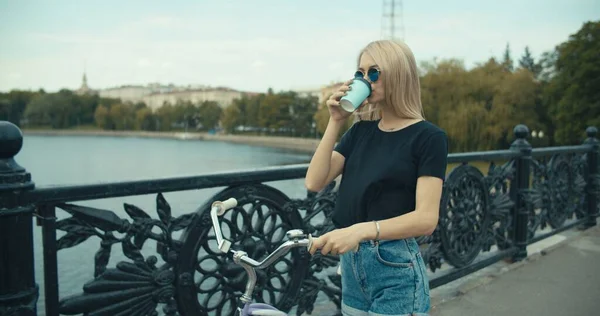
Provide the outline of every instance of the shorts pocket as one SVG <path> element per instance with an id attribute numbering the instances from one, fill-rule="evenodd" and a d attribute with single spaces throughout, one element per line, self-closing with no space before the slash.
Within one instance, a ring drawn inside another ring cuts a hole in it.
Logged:
<path id="1" fill-rule="evenodd" d="M 414 266 L 414 262 L 411 253 L 406 249 L 403 244 L 396 242 L 387 242 L 385 243 L 380 243 L 375 246 L 375 250 L 376 256 L 378 261 L 386 266 L 402 268 L 410 268 Z"/>
<path id="2" fill-rule="evenodd" d="M 420 278 L 422 281 L 422 285 L 423 291 L 425 296 L 428 297 L 430 296 L 430 292 L 429 279 L 427 273 L 427 267 L 422 257 L 421 253 L 417 253 L 417 264 L 419 272 L 421 277 Z"/>

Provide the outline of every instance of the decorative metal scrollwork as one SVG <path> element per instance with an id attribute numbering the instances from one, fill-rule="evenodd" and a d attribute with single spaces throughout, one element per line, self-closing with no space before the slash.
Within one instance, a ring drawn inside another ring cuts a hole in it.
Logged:
<path id="1" fill-rule="evenodd" d="M 547 220 L 552 228 L 557 228 L 562 227 L 566 220 L 572 218 L 577 206 L 574 202 L 571 188 L 572 178 L 572 171 L 568 159 L 563 155 L 552 157 L 549 163 L 548 174 L 549 185 L 547 185 L 547 191 L 548 197 L 545 201 L 544 206 L 547 210 Z"/>
<path id="2" fill-rule="evenodd" d="M 548 160 L 544 159 L 532 160 L 532 186 L 525 196 L 530 215 L 528 225 L 528 238 L 534 237 L 537 230 L 544 229 L 549 225 L 554 229 L 562 227 L 568 218 L 569 220 L 579 207 L 574 189 L 572 184 L 577 181 L 574 167 L 571 160 L 563 155 L 554 155 Z"/>
<path id="3" fill-rule="evenodd" d="M 234 196 L 238 201 L 238 206 L 220 217 L 220 221 L 224 237 L 232 243 L 232 248 L 243 249 L 251 257 L 260 261 L 269 253 L 275 250 L 284 240 L 286 232 L 291 229 L 303 229 L 302 219 L 295 208 L 286 206 L 290 201 L 286 195 L 271 187 L 260 184 L 252 185 L 228 188 L 215 195 L 197 211 L 198 215 L 182 236 L 181 256 L 177 266 L 179 277 L 187 281 L 179 283 L 177 300 L 179 308 L 184 315 L 233 315 L 237 306 L 237 300 L 245 290 L 247 276 L 242 267 L 238 265 L 218 250 L 210 217 L 210 206 L 214 200 L 224 200 Z M 257 271 L 257 282 L 254 293 L 256 301 L 271 304 L 281 310 L 288 311 L 294 305 L 302 282 L 308 270 L 309 253 L 305 250 L 295 249 L 267 269 Z"/>
<path id="4" fill-rule="evenodd" d="M 475 259 L 480 251 L 489 251 L 494 244 L 500 249 L 506 249 L 512 245 L 511 236 L 512 221 L 511 210 L 514 204 L 509 193 L 510 182 L 514 176 L 514 161 L 509 161 L 500 166 L 491 161 L 487 177 L 483 175 L 478 169 L 469 165 L 461 165 L 455 168 L 448 176 L 445 183 L 440 208 L 440 219 L 435 231 L 431 236 L 423 236 L 417 238 L 424 259 L 433 273 L 442 266 L 444 260 L 455 267 L 461 267 L 469 264 Z"/>
<path id="5" fill-rule="evenodd" d="M 587 182 L 585 177 L 587 164 L 587 154 L 574 154 L 571 158 L 572 186 L 573 198 L 575 209 L 575 215 L 577 219 L 585 218 L 586 214 L 585 210 L 586 208 L 586 197 L 585 193 L 586 187 Z"/>
<path id="6" fill-rule="evenodd" d="M 511 181 L 513 180 L 515 173 L 515 167 L 514 160 L 511 160 L 498 167 L 494 162 L 491 162 L 488 170 L 488 174 L 485 178 L 486 185 L 489 189 L 489 211 L 491 218 L 487 238 L 481 250 L 489 251 L 494 244 L 500 249 L 508 249 L 512 244 L 511 233 L 512 235 L 512 218 L 511 211 L 514 206 L 514 201 L 511 199 L 509 190 Z"/>
<path id="7" fill-rule="evenodd" d="M 474 260 L 481 250 L 487 236 L 491 218 L 489 210 L 489 191 L 482 173 L 476 168 L 470 165 L 460 165 L 452 170 L 445 183 L 441 203 L 439 230 L 443 253 L 448 262 L 455 267 L 461 267 L 467 265 Z"/>
<path id="8" fill-rule="evenodd" d="M 596 214 L 600 211 L 600 174 L 588 176 L 588 166 L 587 161 L 588 153 L 583 154 L 579 154 L 572 157 L 571 163 L 573 176 L 573 183 L 572 187 L 574 198 L 574 202 L 572 202 L 578 206 L 575 210 L 576 218 L 580 219 L 587 216 L 587 194 L 589 193 L 597 196 Z M 591 180 L 590 185 L 587 184 Z"/>
<path id="9" fill-rule="evenodd" d="M 95 257 L 95 279 L 83 286 L 84 293 L 62 299 L 60 303 L 60 313 L 68 315 L 80 314 L 91 315 L 158 315 L 156 309 L 159 304 L 164 304 L 163 311 L 165 315 L 178 315 L 173 297 L 175 292 L 175 273 L 172 268 L 178 257 L 179 243 L 173 239 L 172 234 L 184 228 L 192 222 L 194 214 L 186 214 L 174 219 L 171 215 L 171 208 L 161 193 L 156 200 L 158 219 L 151 218 L 146 212 L 131 204 L 124 204 L 125 210 L 133 221 L 122 219 L 111 211 L 70 204 L 62 204 L 57 206 L 73 216 L 57 222 L 57 229 L 68 232 L 58 240 L 58 249 L 73 247 L 93 236 L 101 238 L 101 246 Z M 159 246 L 159 252 L 164 263 L 157 268 L 158 258 L 154 255 L 145 259 L 140 251 L 148 239 L 155 240 Z M 118 262 L 115 268 L 106 269 L 111 254 L 112 246 L 120 243 L 125 256 L 131 260 Z M 153 228 L 158 228 L 158 232 L 152 232 Z M 117 238 L 116 233 L 125 234 Z"/>
<path id="10" fill-rule="evenodd" d="M 438 269 L 441 268 L 444 260 L 444 254 L 441 249 L 440 226 L 438 225 L 433 233 L 429 236 L 421 236 L 416 238 L 418 244 L 419 244 L 423 259 L 426 264 L 433 273 Z"/>
<path id="11" fill-rule="evenodd" d="M 323 292 L 327 299 L 335 304 L 339 312 L 341 309 L 341 278 L 336 272 L 336 268 L 339 264 L 339 256 L 329 255 L 324 256 L 317 252 L 310 258 L 308 276 L 303 280 L 299 294 L 299 299 L 297 309 L 297 315 L 301 315 L 305 313 L 312 313 L 320 292 Z M 299 210 L 302 215 L 305 232 L 316 236 L 320 236 L 334 229 L 334 226 L 331 220 L 331 216 L 334 209 L 337 193 L 334 189 L 336 182 L 332 182 L 330 185 L 314 196 L 305 200 L 295 201 L 295 207 Z"/>
<path id="12" fill-rule="evenodd" d="M 317 237 L 335 229 L 331 219 L 337 196 L 334 182 L 317 194 L 310 194 L 304 199 L 291 199 L 277 189 L 261 184 L 228 187 L 207 201 L 196 211 L 173 219 L 170 206 L 160 193 L 156 199 L 156 219 L 134 205 L 123 204 L 130 219 L 121 218 L 111 211 L 69 204 L 57 205 L 73 216 L 57 222 L 57 229 L 67 232 L 57 242 L 58 249 L 73 247 L 94 236 L 101 240 L 95 259 L 94 279 L 83 287 L 83 293 L 60 300 L 61 314 L 110 315 L 158 315 L 157 307 L 161 304 L 164 315 L 234 315 L 239 296 L 245 291 L 247 276 L 243 268 L 218 250 L 210 216 L 210 207 L 213 201 L 235 197 L 239 204 L 219 219 L 225 237 L 232 242 L 232 247 L 245 250 L 253 259 L 261 260 L 284 240 L 286 231 L 298 228 Z M 445 262 L 459 269 L 473 262 L 481 251 L 489 251 L 495 244 L 500 250 L 512 247 L 513 220 L 512 211 L 515 205 L 509 189 L 515 176 L 515 160 L 499 165 L 491 162 L 487 176 L 474 166 L 462 164 L 452 170 L 444 183 L 438 226 L 432 235 L 417 238 L 424 259 L 433 273 Z M 254 300 L 272 305 L 288 313 L 296 305 L 296 315 L 311 314 L 317 305 L 332 302 L 341 311 L 341 278 L 336 272 L 339 256 L 315 254 L 311 257 L 305 249 L 294 249 L 271 267 L 257 272 L 258 280 Z M 529 218 L 529 237 L 547 225 L 557 229 L 575 214 L 579 218 L 585 217 L 585 191 L 600 187 L 586 185 L 584 155 L 554 156 L 549 160 L 532 160 L 532 187 L 521 193 L 531 214 Z M 107 268 L 114 244 L 119 244 L 129 261 L 118 262 L 114 268 Z M 156 241 L 158 256 L 143 257 L 141 250 L 148 239 Z M 180 239 L 173 239 L 173 232 L 184 230 Z"/>

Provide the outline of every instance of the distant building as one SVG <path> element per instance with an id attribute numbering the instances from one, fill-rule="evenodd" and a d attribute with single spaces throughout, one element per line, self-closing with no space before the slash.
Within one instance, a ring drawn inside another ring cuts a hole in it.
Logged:
<path id="1" fill-rule="evenodd" d="M 129 86 L 114 87 L 112 88 L 103 89 L 99 91 L 99 96 L 103 98 L 115 98 L 120 99 L 124 102 L 130 102 L 134 103 L 142 101 L 145 96 L 150 94 L 153 92 L 151 88 L 142 86 L 127 85 Z"/>
<path id="2" fill-rule="evenodd" d="M 78 95 L 91 94 L 97 94 L 103 98 L 112 98 L 119 99 L 123 102 L 130 102 L 132 103 L 143 102 L 154 111 L 165 104 L 175 105 L 179 102 L 190 102 L 197 105 L 205 101 L 214 101 L 223 108 L 229 106 L 234 100 L 242 97 L 243 92 L 224 87 L 209 87 L 201 85 L 193 86 L 176 86 L 172 84 L 166 85 L 162 85 L 158 83 L 151 83 L 145 86 L 141 85 L 126 85 L 104 89 L 96 90 L 89 88 L 86 75 L 84 72 L 81 87 L 75 91 Z"/>
<path id="3" fill-rule="evenodd" d="M 84 72 L 81 86 L 75 92 L 80 95 L 98 94 L 101 98 L 112 98 L 119 99 L 123 102 L 132 102 L 130 103 L 144 102 L 150 109 L 155 110 L 166 104 L 174 105 L 180 102 L 189 102 L 198 105 L 206 101 L 215 101 L 220 107 L 225 108 L 244 95 L 249 96 L 257 95 L 259 93 L 251 92 L 244 92 L 225 87 L 211 87 L 199 85 L 195 86 L 176 86 L 172 84 L 167 85 L 163 85 L 159 83 L 151 83 L 147 85 L 126 85 L 96 90 L 91 89 L 88 85 L 86 73 Z M 324 104 L 326 100 L 342 83 L 331 84 L 320 88 L 294 90 L 301 97 L 315 96 L 318 98 L 319 108 Z"/>
<path id="4" fill-rule="evenodd" d="M 293 91 L 297 93 L 299 97 L 309 97 L 313 96 L 319 98 L 319 103 L 320 101 L 320 88 L 309 88 L 307 89 L 293 89 Z"/>
<path id="5" fill-rule="evenodd" d="M 199 104 L 205 101 L 214 101 L 219 104 L 220 107 L 224 108 L 230 105 L 234 99 L 240 99 L 244 92 L 222 87 L 215 88 L 205 88 L 189 90 L 181 90 L 163 93 L 154 93 L 143 97 L 143 101 L 149 108 L 156 109 L 160 107 L 165 103 L 173 105 L 178 102 L 184 102 L 189 101 L 195 104 Z"/>
<path id="6" fill-rule="evenodd" d="M 319 108 L 321 107 L 330 96 L 333 93 L 344 83 L 342 82 L 337 82 L 335 83 L 330 83 L 329 85 L 323 86 L 319 88 L 307 89 L 299 89 L 293 90 L 301 97 L 315 96 L 318 98 Z"/>
<path id="7" fill-rule="evenodd" d="M 97 94 L 97 91 L 94 90 L 88 87 L 86 73 L 84 72 L 81 86 L 74 92 L 78 95 L 90 95 Z"/>

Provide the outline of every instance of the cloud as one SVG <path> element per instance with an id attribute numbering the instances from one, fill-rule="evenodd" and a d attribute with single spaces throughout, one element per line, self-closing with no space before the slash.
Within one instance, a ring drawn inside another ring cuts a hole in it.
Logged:
<path id="1" fill-rule="evenodd" d="M 149 6 L 124 8 L 121 15 L 104 16 L 94 11 L 84 10 L 74 23 L 45 25 L 51 22 L 39 19 L 22 26 L 22 33 L 13 32 L 3 41 L 8 48 L 0 51 L 0 90 L 16 87 L 43 86 L 47 91 L 66 86 L 76 88 L 80 83 L 85 59 L 90 86 L 97 88 L 126 84 L 143 84 L 154 81 L 192 84 L 223 85 L 238 89 L 263 91 L 270 87 L 277 89 L 294 86 L 317 86 L 352 76 L 359 50 L 367 43 L 380 37 L 380 11 L 367 5 L 357 10 L 358 2 L 349 9 L 325 3 L 318 4 L 318 10 L 296 7 L 278 3 L 269 9 L 257 9 L 251 4 L 222 3 L 180 7 L 169 4 L 159 9 Z M 560 19 L 546 24 L 546 12 L 527 9 L 536 5 L 528 4 L 509 15 L 505 4 L 449 4 L 433 10 L 427 5 L 412 3 L 403 13 L 407 41 L 419 62 L 433 58 L 462 58 L 467 66 L 487 59 L 490 55 L 501 56 L 506 42 L 510 42 L 514 60 L 518 58 L 526 44 L 536 55 L 567 38 L 567 33 L 576 31 L 578 26 L 566 25 Z M 333 14 L 345 18 L 324 20 Z M 302 21 L 301 28 L 289 21 Z M 572 6 L 565 1 L 563 7 Z"/>
<path id="2" fill-rule="evenodd" d="M 293 85 L 303 85 L 318 86 L 349 73 L 347 67 L 354 62 L 357 52 L 371 37 L 368 32 L 351 32 L 355 35 L 341 36 L 333 33 L 309 34 L 292 38 L 259 35 L 254 37 L 246 37 L 219 39 L 194 39 L 159 37 L 155 39 L 138 36 L 129 42 L 127 31 L 120 34 L 108 34 L 103 37 L 86 38 L 76 34 L 46 34 L 45 38 L 49 41 L 60 41 L 69 40 L 86 45 L 75 47 L 64 47 L 64 51 L 50 63 L 38 65 L 37 71 L 57 74 L 60 68 L 67 67 L 71 68 L 70 73 L 61 73 L 61 84 L 76 88 L 79 84 L 83 67 L 73 67 L 73 61 L 87 60 L 87 73 L 90 84 L 94 89 L 125 84 L 145 84 L 152 81 L 171 82 L 178 84 L 195 84 L 222 85 L 249 91 L 263 91 L 270 86 L 277 90 Z M 119 43 L 117 47 L 105 46 L 105 42 Z M 28 73 L 34 69 L 28 66 Z M 56 84 L 50 81 L 49 86 Z"/>
<path id="3" fill-rule="evenodd" d="M 251 65 L 252 68 L 259 70 L 265 67 L 266 65 L 266 63 L 261 60 L 256 60 L 258 61 L 254 61 Z"/>
<path id="4" fill-rule="evenodd" d="M 146 68 L 152 66 L 152 62 L 147 58 L 140 58 L 137 63 L 138 67 L 142 68 Z"/>
<path id="5" fill-rule="evenodd" d="M 171 28 L 182 24 L 178 22 L 182 20 L 179 20 L 174 17 L 170 16 L 154 16 L 147 18 L 142 21 L 142 24 L 146 24 L 154 26 L 162 27 L 167 28 Z"/>
<path id="6" fill-rule="evenodd" d="M 342 62 L 334 62 L 330 64 L 329 63 L 328 69 L 333 70 L 338 70 L 342 68 L 343 64 Z"/>
<path id="7" fill-rule="evenodd" d="M 275 89 L 283 89 L 293 85 L 318 86 L 335 78 L 346 77 L 352 70 L 359 49 L 378 34 L 378 30 L 372 31 L 350 27 L 340 34 L 339 30 L 324 28 L 310 28 L 292 36 L 286 33 L 256 33 L 252 37 L 241 33 L 230 36 L 217 37 L 218 32 L 207 32 L 206 24 L 214 31 L 225 22 L 221 20 L 214 24 L 205 20 L 196 22 L 188 19 L 175 19 L 167 15 L 147 17 L 123 24 L 114 29 L 88 35 L 79 31 L 37 33 L 32 36 L 57 45 L 51 62 L 38 65 L 37 69 L 13 59 L 11 71 L 26 72 L 31 79 L 39 71 L 61 77 L 59 85 L 75 88 L 80 84 L 83 60 L 87 61 L 88 80 L 94 89 L 125 84 L 143 84 L 154 81 L 191 84 L 223 85 L 242 90 L 264 91 L 269 86 Z M 238 21 L 226 26 L 227 31 L 247 29 L 247 21 Z M 56 89 L 57 79 L 41 83 L 49 89 Z M 10 82 L 0 82 L 0 87 L 6 86 Z M 69 72 L 60 71 L 61 68 L 70 68 Z M 82 45 L 61 45 L 66 43 Z"/>
<path id="8" fill-rule="evenodd" d="M 123 40 L 117 37 L 90 35 L 91 34 L 69 33 L 54 33 L 34 32 L 26 35 L 27 38 L 34 41 L 44 41 L 56 43 L 67 44 L 100 44 L 104 45 L 109 44 L 117 44 Z"/>

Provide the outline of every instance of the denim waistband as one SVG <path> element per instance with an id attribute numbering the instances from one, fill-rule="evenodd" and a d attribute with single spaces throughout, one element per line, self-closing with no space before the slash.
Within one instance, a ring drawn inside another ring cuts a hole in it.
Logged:
<path id="1" fill-rule="evenodd" d="M 404 239 L 384 240 L 374 241 L 376 240 L 368 240 L 359 242 L 359 247 L 374 247 L 378 244 L 397 243 L 400 245 L 398 246 L 404 246 L 408 247 L 408 250 L 412 252 L 418 252 L 419 250 L 419 246 L 415 238 L 408 238 Z"/>

